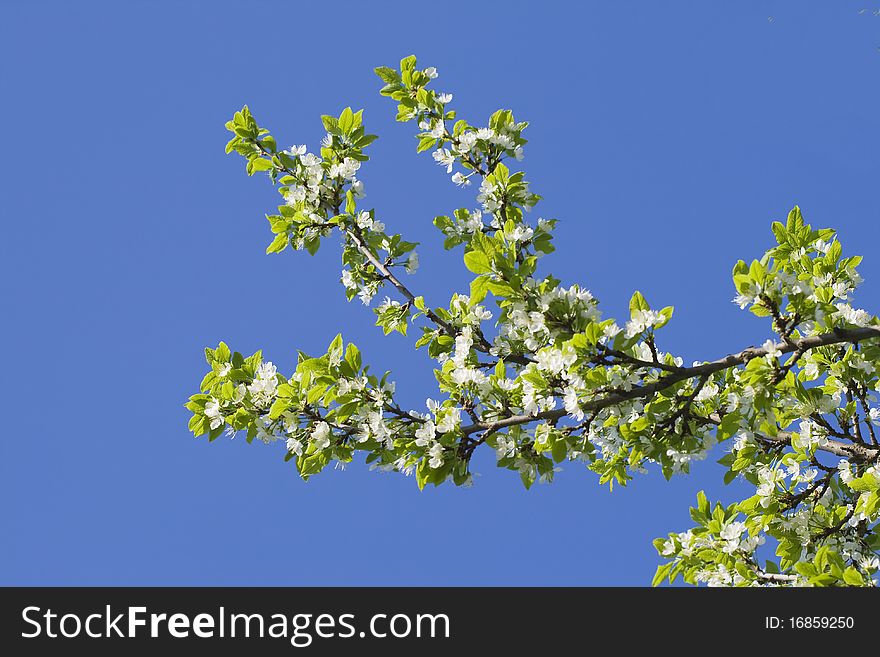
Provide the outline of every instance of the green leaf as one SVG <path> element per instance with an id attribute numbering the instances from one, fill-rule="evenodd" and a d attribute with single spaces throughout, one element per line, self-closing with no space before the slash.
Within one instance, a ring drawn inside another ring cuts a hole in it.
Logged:
<path id="1" fill-rule="evenodd" d="M 321 399 L 326 391 L 327 387 L 321 384 L 317 384 L 319 385 L 314 386 L 308 391 L 306 400 L 308 404 L 314 404 Z"/>
<path id="2" fill-rule="evenodd" d="M 415 69 L 416 64 L 417 60 L 415 55 L 411 55 L 404 58 L 400 61 L 400 71 L 411 71 Z"/>
<path id="3" fill-rule="evenodd" d="M 437 142 L 436 138 L 429 135 L 419 137 L 419 143 L 417 149 L 417 154 L 433 148 Z"/>
<path id="4" fill-rule="evenodd" d="M 375 73 L 387 84 L 395 84 L 400 82 L 400 76 L 397 70 L 389 67 L 380 66 L 374 69 Z"/>
<path id="5" fill-rule="evenodd" d="M 705 516 L 709 516 L 710 504 L 707 497 L 702 490 L 697 493 L 698 507 L 698 511 Z"/>
<path id="6" fill-rule="evenodd" d="M 867 471 L 864 475 L 852 479 L 847 485 L 851 489 L 858 492 L 863 492 L 872 491 L 880 489 L 880 480 Z"/>
<path id="7" fill-rule="evenodd" d="M 428 482 L 431 476 L 431 470 L 428 464 L 428 458 L 423 458 L 418 465 L 415 472 L 417 484 L 420 490 L 423 490 L 425 486 Z"/>
<path id="8" fill-rule="evenodd" d="M 305 457 L 299 457 L 298 463 L 300 475 L 305 479 L 314 474 L 318 473 L 326 466 L 329 461 L 329 457 L 324 451 Z"/>
<path id="9" fill-rule="evenodd" d="M 335 117 L 327 115 L 322 115 L 321 117 L 323 125 L 326 130 L 331 133 L 339 133 L 339 128 L 338 119 Z"/>
<path id="10" fill-rule="evenodd" d="M 266 249 L 266 254 L 277 253 L 282 251 L 289 245 L 289 237 L 286 233 L 282 233 L 277 235 L 271 244 Z"/>
<path id="11" fill-rule="evenodd" d="M 351 343 L 349 343 L 346 348 L 345 355 L 345 360 L 351 367 L 356 374 L 360 371 L 362 362 L 360 352 L 357 346 Z"/>
<path id="12" fill-rule="evenodd" d="M 341 333 L 338 333 L 331 342 L 328 346 L 327 351 L 328 354 L 332 354 L 337 353 L 341 354 L 344 341 Z"/>
<path id="13" fill-rule="evenodd" d="M 214 352 L 214 357 L 216 361 L 221 362 L 228 362 L 232 356 L 231 351 L 225 342 L 220 341 L 217 348 Z"/>
<path id="14" fill-rule="evenodd" d="M 780 223 L 782 222 L 774 221 L 771 226 L 773 232 L 779 244 L 786 243 L 788 235 L 784 224 Z"/>
<path id="15" fill-rule="evenodd" d="M 659 565 L 653 578 L 651 583 L 652 587 L 656 587 L 663 582 L 663 580 L 667 578 L 669 572 L 673 566 L 675 562 L 671 562 Z"/>
<path id="16" fill-rule="evenodd" d="M 280 398 L 274 401 L 270 409 L 269 415 L 270 419 L 276 419 L 282 415 L 287 409 L 289 404 L 289 400 Z"/>
<path id="17" fill-rule="evenodd" d="M 557 464 L 563 461 L 567 455 L 568 452 L 566 442 L 560 439 L 556 441 L 553 445 L 551 452 L 553 459 Z"/>
<path id="18" fill-rule="evenodd" d="M 257 172 L 273 169 L 272 161 L 262 158 L 255 158 L 249 161 L 247 169 L 250 176 Z"/>
<path id="19" fill-rule="evenodd" d="M 472 303 L 479 303 L 484 300 L 488 291 L 488 284 L 489 280 L 487 276 L 478 276 L 471 281 L 470 288 L 470 298 Z"/>
<path id="20" fill-rule="evenodd" d="M 789 233 L 793 232 L 804 226 L 803 218 L 799 206 L 795 206 L 789 213 L 788 215 L 786 228 Z"/>
<path id="21" fill-rule="evenodd" d="M 343 133 L 348 134 L 351 132 L 354 126 L 354 122 L 353 113 L 350 107 L 346 107 L 341 114 L 338 121 L 339 128 Z"/>
<path id="22" fill-rule="evenodd" d="M 471 251 L 464 254 L 464 262 L 467 268 L 472 272 L 476 274 L 482 274 L 491 273 L 493 270 L 485 253 L 475 251 Z"/>
<path id="23" fill-rule="evenodd" d="M 759 285 L 763 283 L 766 275 L 766 271 L 762 264 L 757 260 L 753 260 L 749 268 L 749 277 Z"/>
<path id="24" fill-rule="evenodd" d="M 843 579 L 846 584 L 850 586 L 864 586 L 864 579 L 857 569 L 852 566 L 848 566 L 843 573 Z"/>
<path id="25" fill-rule="evenodd" d="M 651 309 L 641 292 L 637 290 L 633 294 L 630 301 L 629 307 L 631 315 L 634 315 L 636 311 L 641 310 L 645 311 Z"/>

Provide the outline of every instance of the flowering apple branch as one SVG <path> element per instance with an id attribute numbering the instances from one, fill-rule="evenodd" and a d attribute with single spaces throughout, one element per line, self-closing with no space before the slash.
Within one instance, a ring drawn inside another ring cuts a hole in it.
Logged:
<path id="1" fill-rule="evenodd" d="M 424 314 L 416 344 L 432 359 L 439 390 L 422 411 L 405 409 L 397 401 L 389 372 L 378 377 L 362 361 L 359 349 L 337 336 L 322 355 L 300 354 L 294 370 L 283 375 L 258 352 L 247 358 L 222 344 L 205 352 L 210 369 L 188 404 L 192 433 L 215 439 L 224 433 L 286 445 L 285 455 L 304 479 L 363 454 L 372 468 L 414 476 L 418 485 L 472 484 L 472 457 L 478 448 L 493 449 L 498 467 L 516 472 L 525 486 L 552 481 L 563 463 L 581 464 L 609 486 L 626 485 L 637 474 L 657 467 L 665 477 L 686 473 L 723 443 L 730 445 L 718 461 L 727 468 L 725 484 L 740 477 L 754 486 L 755 495 L 725 506 L 698 493 L 692 528 L 654 541 L 662 560 L 653 583 L 676 579 L 712 585 L 869 585 L 880 568 L 880 447 L 875 426 L 880 426 L 880 320 L 851 303 L 861 280 L 858 255 L 846 257 L 834 231 L 810 227 L 797 207 L 772 227 L 776 243 L 759 259 L 734 265 L 735 304 L 768 321 L 775 338 L 716 360 L 684 365 L 682 358 L 660 350 L 659 333 L 674 315 L 672 306 L 653 308 L 640 292 L 633 293 L 625 321 L 603 318 L 598 300 L 587 290 L 538 273 L 540 260 L 553 252 L 554 219 L 528 217 L 539 201 L 518 164 L 524 157 L 526 122 L 515 120 L 511 110 L 496 110 L 484 125 L 471 125 L 451 108 L 452 95 L 431 90 L 436 68 L 419 69 L 412 55 L 395 68 L 380 66 L 381 94 L 398 102 L 397 120 L 419 125 L 417 152 L 431 151 L 434 160 L 460 188 L 479 182 L 476 204 L 433 218 L 447 250 L 462 247 L 464 266 L 474 275 L 466 293 L 454 293 L 447 307 L 429 307 L 394 273 L 403 267 L 410 274 L 419 266 L 416 244 L 388 231 L 374 211 L 359 208 L 365 187 L 357 176 L 374 136 L 365 132 L 361 111 L 321 117 L 327 133 L 317 154 L 300 145 L 282 151 L 245 106 L 226 126 L 234 134 L 226 148 L 246 158 L 248 175 L 265 171 L 284 199 L 276 214 L 266 216 L 274 236 L 266 253 L 303 249 L 314 255 L 336 228 L 342 236 L 342 283 L 349 301 L 356 296 L 366 305 L 389 283 L 399 294 L 375 306 L 378 327 L 406 335 L 409 325 Z M 760 567 L 756 550 L 769 539 L 778 559 Z"/>

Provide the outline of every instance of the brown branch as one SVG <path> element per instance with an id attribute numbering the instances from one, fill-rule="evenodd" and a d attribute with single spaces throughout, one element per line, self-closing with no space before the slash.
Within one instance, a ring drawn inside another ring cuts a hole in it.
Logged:
<path id="1" fill-rule="evenodd" d="M 415 302 L 416 297 L 376 256 L 366 244 L 360 232 L 356 227 L 344 228 L 344 232 L 349 238 L 358 250 L 375 269 L 387 280 L 411 303 Z M 438 316 L 431 309 L 426 307 L 426 316 L 450 335 L 455 335 L 456 331 L 453 326 Z"/>
<path id="2" fill-rule="evenodd" d="M 677 366 L 663 363 L 658 360 L 651 362 L 642 360 L 601 344 L 598 347 L 600 351 L 608 355 L 616 358 L 627 363 L 638 367 L 650 369 L 658 369 L 675 373 L 679 372 L 684 368 Z"/>
<path id="3" fill-rule="evenodd" d="M 828 439 L 826 444 L 822 446 L 816 446 L 818 450 L 824 451 L 835 455 L 860 461 L 870 462 L 880 458 L 880 448 L 874 448 L 864 445 Z M 782 446 L 791 445 L 793 435 L 791 432 L 781 431 L 775 436 L 760 434 L 754 434 L 756 438 L 770 444 Z M 705 420 L 707 420 L 713 424 L 720 424 L 721 419 L 716 413 Z"/>
<path id="4" fill-rule="evenodd" d="M 626 390 L 620 390 L 581 404 L 580 408 L 585 411 L 598 410 L 636 399 L 646 398 L 679 382 L 732 368 L 746 363 L 752 359 L 764 356 L 769 352 L 765 348 L 749 347 L 737 353 L 731 354 L 717 360 L 682 369 L 676 373 L 671 373 L 652 383 Z M 830 332 L 785 343 L 778 343 L 772 348 L 785 354 L 800 350 L 805 352 L 816 348 L 843 343 L 857 343 L 861 341 L 880 337 L 880 327 L 872 326 L 852 329 L 836 329 Z M 530 415 L 514 415 L 493 421 L 476 423 L 461 428 L 462 434 L 468 435 L 482 431 L 493 430 L 544 420 L 558 420 L 567 414 L 563 408 Z M 826 450 L 842 455 L 871 460 L 880 454 L 880 450 L 865 446 L 840 444 L 840 451 Z"/>
<path id="5" fill-rule="evenodd" d="M 870 415 L 870 410 L 867 401 L 865 390 L 860 387 L 857 387 L 856 394 L 859 400 L 863 410 L 865 418 L 865 423 L 867 427 L 871 440 L 874 445 L 880 445 L 874 430 Z"/>

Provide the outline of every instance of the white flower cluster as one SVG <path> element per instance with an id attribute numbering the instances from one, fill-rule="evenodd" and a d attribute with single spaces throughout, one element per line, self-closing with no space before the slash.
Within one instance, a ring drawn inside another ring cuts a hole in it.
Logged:
<path id="1" fill-rule="evenodd" d="M 456 431 L 461 422 L 460 409 L 444 407 L 434 400 L 428 399 L 426 404 L 433 415 L 433 420 L 430 413 L 422 415 L 424 421 L 414 433 L 414 444 L 418 447 L 423 448 L 429 459 L 428 464 L 430 468 L 435 469 L 441 468 L 445 461 L 445 448 L 437 439 L 439 435 Z"/>
<path id="2" fill-rule="evenodd" d="M 716 397 L 720 391 L 720 388 L 715 384 L 711 382 L 707 382 L 700 390 L 694 398 L 694 402 L 702 402 L 710 400 Z"/>
<path id="3" fill-rule="evenodd" d="M 467 211 L 465 208 L 455 212 L 453 216 L 453 221 L 442 230 L 447 237 L 466 238 L 483 230 L 484 224 L 482 218 L 482 210 Z"/>
<path id="4" fill-rule="evenodd" d="M 456 157 L 450 150 L 443 148 L 439 148 L 433 152 L 432 157 L 438 165 L 446 168 L 446 173 L 452 173 L 453 168 L 456 161 Z"/>
<path id="5" fill-rule="evenodd" d="M 457 159 L 461 157 L 467 157 L 474 151 L 486 152 L 500 150 L 511 155 L 517 160 L 523 160 L 524 152 L 522 145 L 517 145 L 516 140 L 521 132 L 525 127 L 525 123 L 512 123 L 506 125 L 502 131 L 497 131 L 490 128 L 480 128 L 476 130 L 467 130 L 451 140 L 450 148 L 439 148 L 433 153 L 433 157 L 437 164 L 446 168 L 447 173 L 451 173 Z M 445 121 L 435 117 L 431 120 L 424 120 L 419 124 L 420 128 L 432 137 L 439 139 L 443 138 L 446 133 Z M 452 177 L 452 181 L 458 185 L 465 186 L 471 184 L 469 179 L 473 172 L 466 176 L 457 171 Z M 437 99 L 447 96 L 443 95 Z"/>
<path id="6" fill-rule="evenodd" d="M 278 383 L 277 376 L 277 370 L 275 366 L 272 362 L 268 361 L 260 364 L 253 380 L 247 389 L 255 406 L 260 407 L 265 407 L 271 405 L 275 398 Z"/>
<path id="7" fill-rule="evenodd" d="M 364 305 L 369 305 L 373 297 L 376 295 L 381 284 L 379 281 L 371 281 L 360 286 L 358 296 Z"/>
<path id="8" fill-rule="evenodd" d="M 732 390 L 727 394 L 727 408 L 729 412 L 737 411 L 745 418 L 751 417 L 754 413 L 754 406 L 757 390 L 750 384 L 741 387 L 740 391 Z M 739 384 L 742 378 L 742 372 L 739 370 L 733 370 L 733 378 L 735 383 Z"/>
<path id="9" fill-rule="evenodd" d="M 393 300 L 386 296 L 383 302 L 374 310 L 378 317 L 377 324 L 387 327 L 387 330 L 405 330 L 409 317 L 408 307 L 404 306 L 397 300 Z"/>
<path id="10" fill-rule="evenodd" d="M 209 418 L 210 422 L 210 429 L 214 430 L 221 426 L 226 422 L 221 410 L 220 402 L 212 398 L 205 406 L 204 412 L 205 416 Z"/>
<path id="11" fill-rule="evenodd" d="M 834 316 L 841 318 L 845 322 L 860 327 L 866 327 L 870 325 L 874 318 L 866 311 L 862 309 L 854 309 L 849 303 L 838 303 L 834 306 L 838 309 Z"/>
<path id="12" fill-rule="evenodd" d="M 626 444 L 623 438 L 620 434 L 616 426 L 599 427 L 597 422 L 594 422 L 589 429 L 588 436 L 589 441 L 594 445 L 599 448 L 603 459 L 611 459 L 621 452 L 625 448 Z"/>
<path id="13" fill-rule="evenodd" d="M 558 376 L 568 372 L 568 368 L 572 365 L 577 362 L 577 355 L 575 351 L 572 347 L 568 346 L 562 349 L 552 347 L 545 347 L 538 351 L 536 355 L 536 360 L 537 368 L 549 374 Z"/>
<path id="14" fill-rule="evenodd" d="M 683 450 L 671 447 L 667 448 L 666 452 L 666 456 L 670 458 L 672 462 L 672 471 L 677 474 L 688 472 L 690 463 L 694 461 L 701 461 L 706 459 L 709 453 L 717 443 L 716 434 L 707 428 L 700 430 L 700 438 L 695 449 L 687 449 Z"/>
<path id="15" fill-rule="evenodd" d="M 688 531 L 676 534 L 675 537 L 677 541 L 672 538 L 666 540 L 663 545 L 660 553 L 664 556 L 670 556 L 674 554 L 679 554 L 686 557 L 692 555 L 695 549 L 702 546 L 698 545 L 698 540 L 691 529 Z"/>
<path id="16" fill-rule="evenodd" d="M 361 211 L 355 218 L 355 223 L 360 229 L 381 234 L 385 229 L 384 223 L 374 219 L 374 214 L 370 211 Z"/>
<path id="17" fill-rule="evenodd" d="M 433 421 L 428 420 L 419 427 L 415 432 L 415 445 L 424 448 L 426 453 L 429 457 L 429 467 L 436 469 L 441 467 L 444 463 L 443 455 L 444 449 L 442 445 L 436 439 L 436 427 Z"/>
<path id="18" fill-rule="evenodd" d="M 785 481 L 785 472 L 781 469 L 766 466 L 762 466 L 757 470 L 757 474 L 759 483 L 756 489 L 756 492 L 760 499 L 760 503 L 762 507 L 766 508 L 775 501 L 777 493 L 780 487 L 784 487 Z"/>
<path id="19" fill-rule="evenodd" d="M 763 536 L 748 536 L 745 522 L 730 520 L 722 528 L 717 538 L 709 534 L 695 535 L 692 530 L 673 535 L 664 541 L 660 549 L 661 556 L 689 558 L 706 549 L 718 550 L 731 555 L 738 552 L 751 553 L 765 541 Z M 705 583 L 711 587 L 738 585 L 744 582 L 745 578 L 722 563 L 705 563 L 696 576 L 697 581 Z"/>
<path id="20" fill-rule="evenodd" d="M 287 414 L 285 418 L 284 427 L 287 434 L 290 434 L 286 441 L 286 446 L 288 451 L 299 456 L 303 455 L 308 448 L 302 439 L 305 438 L 310 445 L 314 447 L 314 452 L 319 452 L 324 450 L 331 446 L 332 431 L 330 425 L 325 421 L 319 421 L 312 426 L 311 431 L 305 432 L 300 428 L 298 422 L 294 416 Z"/>
<path id="21" fill-rule="evenodd" d="M 419 122 L 419 128 L 435 139 L 442 139 L 446 134 L 446 128 L 445 121 L 440 118 L 428 119 L 426 118 Z M 435 155 L 435 160 L 436 159 L 436 152 Z"/>
<path id="22" fill-rule="evenodd" d="M 354 159 L 347 156 L 342 162 L 331 165 L 327 173 L 330 178 L 339 179 L 349 182 L 356 180 L 356 174 L 361 165 L 360 161 Z"/>
<path id="23" fill-rule="evenodd" d="M 322 220 L 327 210 L 327 200 L 333 196 L 335 187 L 340 181 L 349 183 L 353 194 L 359 198 L 364 196 L 364 184 L 355 177 L 361 163 L 356 159 L 347 157 L 341 162 L 330 165 L 313 153 L 307 152 L 305 145 L 291 147 L 285 153 L 296 160 L 297 165 L 293 173 L 295 180 L 288 185 L 283 195 L 288 206 L 299 206 L 304 215 L 311 216 L 318 222 Z M 333 138 L 329 133 L 324 139 L 324 144 L 329 147 Z"/>
<path id="24" fill-rule="evenodd" d="M 483 212 L 494 217 L 494 213 L 503 205 L 520 205 L 527 211 L 531 210 L 538 200 L 537 196 L 529 191 L 529 184 L 525 181 L 515 188 L 508 188 L 496 182 L 492 182 L 487 178 L 483 178 L 477 199 L 481 204 Z"/>
<path id="25" fill-rule="evenodd" d="M 738 572 L 729 570 L 724 564 L 712 564 L 712 565 L 699 571 L 696 576 L 697 581 L 706 583 L 708 587 L 736 586 L 741 584 L 745 579 Z"/>
<path id="26" fill-rule="evenodd" d="M 268 415 L 257 416 L 255 421 L 257 431 L 256 438 L 266 444 L 271 444 L 283 438 L 283 436 L 280 432 L 279 422 L 270 419 Z"/>
<path id="27" fill-rule="evenodd" d="M 548 326 L 546 319 L 548 314 L 563 316 L 571 323 L 578 324 L 599 320 L 600 316 L 595 299 L 589 291 L 574 285 L 569 288 L 557 287 L 541 293 L 537 292 L 538 282 L 530 278 L 523 283 L 524 291 L 528 294 L 527 302 L 517 301 L 510 305 L 507 311 L 506 320 L 502 323 L 492 351 L 493 355 L 502 355 L 516 351 L 522 345 L 531 352 L 535 352 L 545 345 L 552 344 L 559 335 Z"/>
<path id="28" fill-rule="evenodd" d="M 756 548 L 765 542 L 765 537 L 759 534 L 754 536 L 749 535 L 743 536 L 746 531 L 746 523 L 738 521 L 729 521 L 722 529 L 720 533 L 720 538 L 725 542 L 721 550 L 728 554 L 733 554 L 739 551 L 749 553 L 753 552 Z"/>
<path id="29" fill-rule="evenodd" d="M 359 444 L 373 439 L 382 444 L 388 449 L 392 449 L 394 445 L 394 433 L 384 415 L 385 405 L 393 394 L 396 387 L 393 382 L 388 381 L 380 388 L 371 387 L 366 377 L 362 377 L 354 379 L 343 379 L 338 385 L 339 395 L 354 395 L 361 403 L 356 411 L 348 421 L 355 426 L 354 437 Z"/>
<path id="30" fill-rule="evenodd" d="M 495 448 L 497 461 L 499 460 L 516 456 L 518 447 L 515 439 L 509 435 L 499 435 L 496 440 L 496 446 Z"/>
<path id="31" fill-rule="evenodd" d="M 408 257 L 405 266 L 405 271 L 409 274 L 415 274 L 419 267 L 420 263 L 418 252 L 412 251 Z"/>
<path id="32" fill-rule="evenodd" d="M 811 539 L 810 524 L 813 515 L 810 509 L 802 507 L 795 510 L 783 516 L 777 523 L 779 529 L 793 534 L 803 547 L 809 546 Z"/>
<path id="33" fill-rule="evenodd" d="M 856 326 L 868 326 L 874 318 L 865 311 L 853 308 L 848 302 L 853 292 L 864 280 L 852 267 L 819 274 L 812 273 L 811 267 L 804 267 L 802 261 L 806 257 L 824 258 L 836 243 L 817 239 L 812 245 L 795 250 L 787 255 L 788 261 L 799 273 L 784 269 L 768 272 L 760 285 L 753 281 L 745 284 L 741 291 L 732 301 L 744 309 L 758 302 L 761 295 L 773 299 L 782 307 L 781 300 L 787 297 L 802 308 L 806 301 L 815 305 L 813 317 L 801 317 L 802 329 L 806 333 L 829 328 L 822 305 L 830 296 L 837 310 L 833 313 L 834 318 Z"/>
<path id="34" fill-rule="evenodd" d="M 667 557 L 675 557 L 687 559 L 696 556 L 703 550 L 720 551 L 728 555 L 751 554 L 766 541 L 763 535 L 750 535 L 745 522 L 729 519 L 723 525 L 717 536 L 709 533 L 697 535 L 692 530 L 672 535 L 664 541 L 660 549 L 660 555 Z M 696 574 L 696 581 L 706 583 L 709 587 L 734 586 L 743 584 L 746 580 L 739 572 L 730 569 L 723 563 L 705 562 L 702 567 Z M 759 580 L 754 584 L 761 584 Z"/>
<path id="35" fill-rule="evenodd" d="M 768 362 L 772 364 L 776 362 L 778 358 L 782 356 L 782 352 L 774 340 L 768 339 L 763 343 L 762 348 L 765 352 L 765 357 Z"/>
<path id="36" fill-rule="evenodd" d="M 826 430 L 814 421 L 808 419 L 800 420 L 799 431 L 792 434 L 791 444 L 794 449 L 802 450 L 808 453 L 813 453 L 816 448 L 820 448 L 826 446 L 829 442 Z"/>
<path id="37" fill-rule="evenodd" d="M 631 318 L 626 324 L 625 331 L 625 335 L 628 339 L 649 329 L 659 325 L 666 321 L 666 317 L 662 313 L 652 310 L 640 310 L 634 311 Z"/>
<path id="38" fill-rule="evenodd" d="M 492 313 L 483 306 L 479 304 L 473 304 L 469 296 L 455 293 L 450 303 L 450 312 L 454 318 L 467 325 L 478 326 L 481 322 L 486 321 L 492 318 Z"/>
<path id="39" fill-rule="evenodd" d="M 469 326 L 464 326 L 455 338 L 454 347 L 451 357 L 446 354 L 440 354 L 437 360 L 444 363 L 444 371 L 448 373 L 455 384 L 462 387 L 471 385 L 481 394 L 487 394 L 492 391 L 488 376 L 473 365 L 471 356 L 473 352 L 474 336 L 473 329 Z"/>

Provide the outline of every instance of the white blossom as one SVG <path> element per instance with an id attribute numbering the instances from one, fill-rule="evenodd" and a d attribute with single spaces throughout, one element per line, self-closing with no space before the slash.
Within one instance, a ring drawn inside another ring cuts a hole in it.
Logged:
<path id="1" fill-rule="evenodd" d="M 659 312 L 651 310 L 636 310 L 633 314 L 631 320 L 626 323 L 625 337 L 630 338 L 664 321 L 666 317 Z"/>
<path id="2" fill-rule="evenodd" d="M 810 361 L 804 366 L 803 371 L 805 376 L 807 380 L 815 380 L 819 375 L 819 371 L 818 364 L 814 362 Z"/>
<path id="3" fill-rule="evenodd" d="M 871 324 L 872 316 L 864 310 L 851 308 L 850 304 L 842 303 L 835 304 L 838 312 L 834 314 L 848 323 L 861 327 L 866 327 Z"/>
<path id="4" fill-rule="evenodd" d="M 408 257 L 405 266 L 405 271 L 409 274 L 414 274 L 418 269 L 420 263 L 418 254 L 413 250 Z"/>
<path id="5" fill-rule="evenodd" d="M 451 176 L 452 182 L 459 186 L 467 186 L 471 184 L 469 178 L 465 176 L 463 176 L 461 172 L 457 172 Z"/>
<path id="6" fill-rule="evenodd" d="M 310 435 L 310 439 L 318 451 L 325 449 L 330 445 L 330 427 L 327 422 L 321 421 L 316 424 Z"/>
<path id="7" fill-rule="evenodd" d="M 216 429 L 224 424 L 224 419 L 221 413 L 219 401 L 213 399 L 205 405 L 204 413 L 210 420 L 210 427 L 212 430 Z"/>
<path id="8" fill-rule="evenodd" d="M 508 435 L 498 435 L 496 443 L 496 456 L 498 460 L 509 457 L 515 456 L 516 452 L 516 441 Z"/>
<path id="9" fill-rule="evenodd" d="M 755 297 L 750 295 L 744 294 L 739 294 L 733 299 L 733 303 L 736 303 L 741 309 L 745 309 L 749 305 L 755 301 Z"/>
<path id="10" fill-rule="evenodd" d="M 460 409 L 454 408 L 452 409 L 447 409 L 437 424 L 437 432 L 441 434 L 449 433 L 455 431 L 460 424 L 461 420 L 461 413 Z"/>
<path id="11" fill-rule="evenodd" d="M 705 401 L 714 398 L 719 392 L 719 387 L 713 383 L 706 383 L 701 389 L 698 394 L 694 397 L 694 401 L 699 402 Z"/>
<path id="12" fill-rule="evenodd" d="M 772 339 L 768 339 L 763 343 L 762 348 L 766 353 L 765 355 L 768 360 L 774 360 L 778 358 L 782 355 L 782 351 L 778 347 L 776 343 Z"/>
<path id="13" fill-rule="evenodd" d="M 255 404 L 259 406 L 265 406 L 269 404 L 274 397 L 277 386 L 277 372 L 276 368 L 272 362 L 268 361 L 260 365 L 252 382 L 248 387 L 248 392 L 250 393 Z"/>
<path id="14" fill-rule="evenodd" d="M 416 439 L 415 442 L 416 446 L 425 447 L 436 439 L 436 428 L 434 422 L 429 420 L 421 424 L 414 434 Z"/>
<path id="15" fill-rule="evenodd" d="M 455 147 L 460 154 L 466 154 L 472 149 L 476 142 L 477 136 L 475 132 L 466 132 L 461 134 Z"/>
<path id="16" fill-rule="evenodd" d="M 430 456 L 429 467 L 433 469 L 437 469 L 443 466 L 444 462 L 444 447 L 439 443 L 435 442 L 428 451 L 428 455 Z"/>
<path id="17" fill-rule="evenodd" d="M 352 274 L 350 270 L 344 269 L 341 275 L 341 281 L 344 286 L 348 289 L 356 289 L 357 285 Z"/>
<path id="18" fill-rule="evenodd" d="M 455 162 L 455 156 L 448 150 L 444 148 L 439 148 L 433 152 L 432 157 L 439 166 L 446 166 L 446 173 L 451 173 Z"/>
<path id="19" fill-rule="evenodd" d="M 357 179 L 352 179 L 350 189 L 355 197 L 360 199 L 365 197 L 364 184 L 363 182 Z"/>

